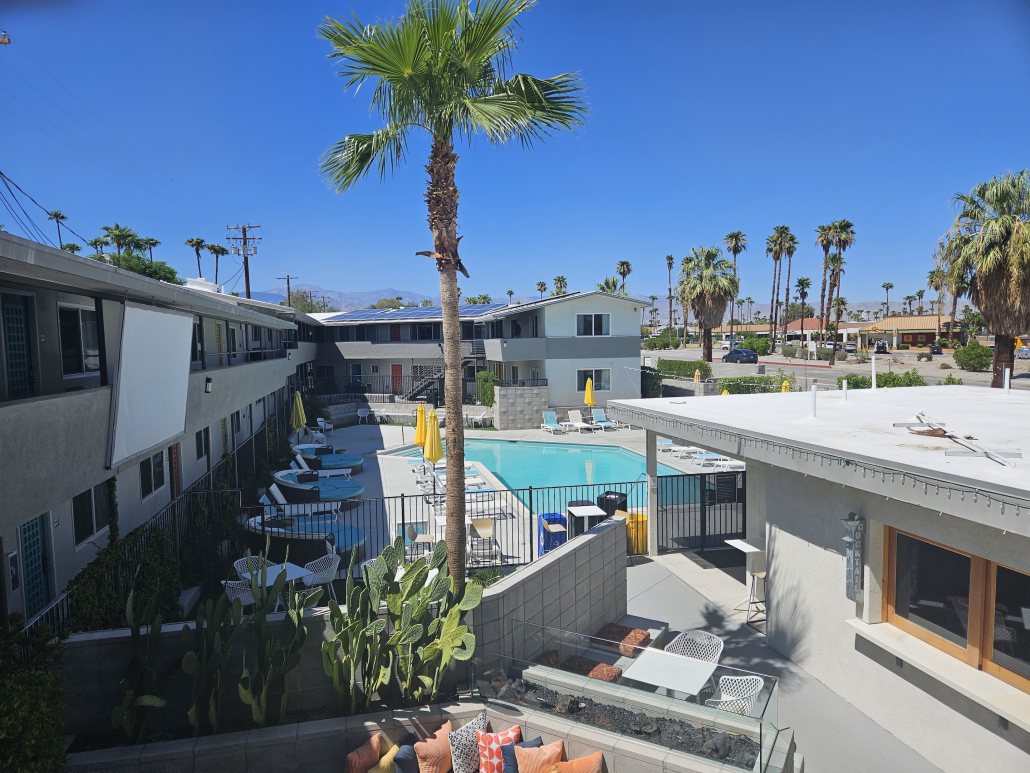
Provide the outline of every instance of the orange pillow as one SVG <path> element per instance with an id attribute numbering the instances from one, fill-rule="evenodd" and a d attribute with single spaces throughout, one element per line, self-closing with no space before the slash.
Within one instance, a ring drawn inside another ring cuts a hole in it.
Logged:
<path id="1" fill-rule="evenodd" d="M 380 754 L 380 734 L 376 732 L 360 747 L 346 756 L 346 773 L 366 773 L 379 762 Z"/>
<path id="2" fill-rule="evenodd" d="M 555 765 L 555 769 L 556 773 L 602 773 L 603 753 L 599 751 L 591 755 L 566 762 L 559 761 Z"/>
<path id="3" fill-rule="evenodd" d="M 451 731 L 451 721 L 447 720 L 433 736 L 423 741 L 413 744 L 418 762 L 420 773 L 448 773 L 452 767 L 450 747 L 448 735 Z"/>
<path id="4" fill-rule="evenodd" d="M 517 725 L 502 733 L 490 733 L 475 731 L 479 749 L 480 773 L 503 773 L 504 767 L 504 762 L 501 750 L 501 745 L 514 744 L 521 740 L 521 727 Z"/>
<path id="5" fill-rule="evenodd" d="M 519 773 L 553 773 L 556 765 L 561 759 L 563 751 L 563 741 L 559 740 L 536 748 L 529 748 L 517 746 L 514 747 Z"/>

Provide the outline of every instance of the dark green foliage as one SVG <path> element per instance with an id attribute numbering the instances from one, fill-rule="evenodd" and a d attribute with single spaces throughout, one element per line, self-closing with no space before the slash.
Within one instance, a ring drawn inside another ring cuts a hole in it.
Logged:
<path id="1" fill-rule="evenodd" d="M 712 376 L 711 365 L 703 361 L 692 361 L 668 359 L 662 359 L 660 358 L 657 363 L 659 372 L 663 374 L 690 378 L 694 377 L 695 371 L 700 370 L 700 379 L 709 378 Z"/>
<path id="2" fill-rule="evenodd" d="M 970 339 L 967 346 L 957 349 L 953 356 L 955 361 L 963 370 L 972 371 L 985 371 L 993 364 L 993 354 L 989 348 L 981 344 L 975 339 Z"/>
<path id="3" fill-rule="evenodd" d="M 302 402 L 308 426 L 316 426 L 318 417 L 331 423 L 332 418 L 327 404 L 317 397 L 313 396 L 307 396 L 302 394 Z"/>
<path id="4" fill-rule="evenodd" d="M 751 336 L 745 338 L 739 348 L 748 349 L 754 352 L 760 356 L 767 356 L 770 352 L 770 342 L 768 338 L 762 338 Z"/>
<path id="5" fill-rule="evenodd" d="M 783 356 L 788 358 L 792 358 L 798 355 L 799 350 L 798 346 L 785 345 L 781 347 L 781 352 Z"/>
<path id="6" fill-rule="evenodd" d="M 932 361 L 933 357 L 932 353 L 926 352 L 921 352 L 917 354 L 917 361 L 925 361 L 927 362 Z"/>
<path id="7" fill-rule="evenodd" d="M 177 285 L 184 285 L 183 280 L 179 278 L 176 270 L 162 261 L 151 261 L 146 256 L 134 253 L 127 250 L 120 255 L 114 254 L 104 256 L 111 260 L 116 267 L 154 279 Z M 100 255 L 94 255 L 93 258 L 97 260 L 104 260 Z"/>
<path id="8" fill-rule="evenodd" d="M 643 343 L 644 348 L 648 350 L 662 350 L 679 348 L 681 344 L 681 339 L 675 335 L 671 339 L 667 334 L 663 334 L 656 337 L 646 339 Z"/>
<path id="9" fill-rule="evenodd" d="M 938 385 L 962 385 L 963 381 L 962 379 L 956 377 L 952 374 L 948 374 L 944 381 L 938 381 Z"/>
<path id="10" fill-rule="evenodd" d="M 206 730 L 218 732 L 222 690 L 228 683 L 228 669 L 233 648 L 252 620 L 249 616 L 243 618 L 241 601 L 237 599 L 230 604 L 227 595 L 223 593 L 216 603 L 209 599 L 206 603 L 198 606 L 194 629 L 184 624 L 181 635 L 183 655 L 182 668 L 191 677 L 193 684 L 188 720 L 198 737 Z"/>
<path id="11" fill-rule="evenodd" d="M 896 347 L 897 350 L 908 350 L 911 348 L 910 344 L 904 343 L 899 343 Z"/>
<path id="12" fill-rule="evenodd" d="M 474 582 L 484 587 L 488 587 L 502 578 L 502 573 L 500 567 L 491 567 L 493 568 L 474 569 L 470 571 L 467 578 L 468 582 Z"/>
<path id="13" fill-rule="evenodd" d="M 494 403 L 494 388 L 495 378 L 493 374 L 488 371 L 480 371 L 476 374 L 477 390 L 478 398 L 480 405 L 487 406 L 492 406 Z"/>
<path id="14" fill-rule="evenodd" d="M 656 369 L 645 366 L 641 367 L 641 398 L 650 398 L 661 397 L 662 393 L 662 380 L 661 373 Z"/>
<path id="15" fill-rule="evenodd" d="M 925 379 L 913 368 L 911 371 L 899 373 L 890 372 L 877 374 L 877 388 L 927 386 Z M 838 377 L 837 382 L 838 388 L 842 388 L 842 381 L 847 380 L 849 389 L 871 389 L 871 378 L 867 376 L 850 375 Z"/>
<path id="16" fill-rule="evenodd" d="M 48 626 L 44 624 L 36 626 L 31 637 L 24 634 L 22 614 L 16 613 L 10 616 L 9 626 L 0 625 L 0 770 L 24 773 L 57 773 L 63 769 L 65 755 L 62 718 L 62 692 L 60 680 L 54 671 L 61 658 L 62 647 L 59 641 L 54 641 Z"/>
<path id="17" fill-rule="evenodd" d="M 720 378 L 718 390 L 720 394 L 725 390 L 732 394 L 748 394 L 778 392 L 782 390 L 783 379 L 770 375 L 765 376 L 753 376 Z"/>

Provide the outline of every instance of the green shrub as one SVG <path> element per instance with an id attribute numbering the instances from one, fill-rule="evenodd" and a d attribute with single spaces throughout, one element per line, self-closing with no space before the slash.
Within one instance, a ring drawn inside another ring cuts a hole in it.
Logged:
<path id="1" fill-rule="evenodd" d="M 818 361 L 829 361 L 830 357 L 830 349 L 819 347 L 816 353 Z"/>
<path id="2" fill-rule="evenodd" d="M 484 406 L 492 406 L 494 403 L 494 391 L 495 377 L 490 371 L 481 371 L 476 374 L 477 392 L 479 403 Z"/>
<path id="3" fill-rule="evenodd" d="M 909 344 L 900 343 L 896 347 L 897 350 L 908 350 L 911 348 Z"/>
<path id="4" fill-rule="evenodd" d="M 928 352 L 921 352 L 917 354 L 917 361 L 922 361 L 929 362 L 933 360 L 933 355 Z"/>
<path id="5" fill-rule="evenodd" d="M 841 351 L 836 352 L 835 362 L 842 362 L 846 361 L 848 357 L 848 353 L 842 349 Z"/>
<path id="6" fill-rule="evenodd" d="M 972 371 L 985 371 L 993 364 L 993 354 L 989 348 L 981 344 L 975 339 L 971 339 L 967 346 L 957 349 L 953 355 L 955 361 L 963 370 Z"/>
<path id="7" fill-rule="evenodd" d="M 677 337 L 670 338 L 666 336 L 660 336 L 644 340 L 644 348 L 648 350 L 661 350 L 678 348 L 682 341 Z"/>
<path id="8" fill-rule="evenodd" d="M 918 386 L 926 386 L 925 379 L 913 368 L 911 371 L 900 373 L 887 372 L 877 374 L 877 388 L 911 387 Z M 838 388 L 842 388 L 842 381 L 847 380 L 849 389 L 871 389 L 871 378 L 867 376 L 850 375 L 838 377 L 837 382 Z"/>
<path id="9" fill-rule="evenodd" d="M 751 376 L 720 378 L 718 389 L 720 394 L 724 391 L 734 394 L 761 394 L 781 391 L 783 379 L 780 379 L 776 376 L 769 375 L 765 376 Z"/>
<path id="10" fill-rule="evenodd" d="M 61 658 L 61 644 L 52 640 L 49 627 L 44 624 L 36 627 L 31 637 L 24 634 L 22 614 L 16 613 L 10 616 L 10 627 L 0 624 L 0 769 L 25 773 L 56 773 L 64 767 L 64 737 L 62 721 L 62 692 L 60 680 L 54 671 Z"/>
<path id="11" fill-rule="evenodd" d="M 869 355 L 867 350 L 861 349 L 856 351 L 855 355 L 854 355 L 857 363 L 862 364 L 869 362 Z"/>
<path id="12" fill-rule="evenodd" d="M 694 361 L 667 359 L 660 358 L 657 363 L 659 371 L 663 374 L 689 378 L 693 378 L 696 370 L 700 370 L 700 376 L 702 379 L 711 378 L 712 374 L 711 365 L 703 361 Z"/>
<path id="13" fill-rule="evenodd" d="M 788 346 L 786 345 L 782 347 L 782 353 L 784 357 L 791 358 L 798 356 L 799 348 L 798 346 Z"/>
<path id="14" fill-rule="evenodd" d="M 645 366 L 641 368 L 641 398 L 650 398 L 661 397 L 662 393 L 662 380 L 661 373 L 656 369 Z"/>
<path id="15" fill-rule="evenodd" d="M 948 374 L 944 381 L 938 381 L 938 385 L 962 385 L 963 381 L 962 379 L 956 377 L 952 374 Z"/>
<path id="16" fill-rule="evenodd" d="M 332 418 L 327 404 L 317 397 L 302 395 L 302 402 L 308 426 L 317 426 L 317 419 L 320 418 L 332 423 Z"/>
<path id="17" fill-rule="evenodd" d="M 760 356 L 765 356 L 769 354 L 770 350 L 770 343 L 768 338 L 761 338 L 750 336 L 745 338 L 740 348 L 748 349 L 754 352 Z"/>

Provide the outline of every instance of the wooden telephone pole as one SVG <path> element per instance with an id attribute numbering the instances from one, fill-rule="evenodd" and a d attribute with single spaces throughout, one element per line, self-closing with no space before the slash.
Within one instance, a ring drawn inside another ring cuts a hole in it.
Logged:
<path id="1" fill-rule="evenodd" d="M 281 280 L 285 279 L 287 284 L 287 288 L 286 305 L 289 306 L 291 305 L 291 289 L 290 282 L 291 278 L 299 278 L 296 276 L 292 276 L 288 274 L 283 277 L 276 277 Z"/>
<path id="2" fill-rule="evenodd" d="M 231 234 L 226 237 L 232 253 L 242 255 L 244 266 L 246 298 L 251 299 L 251 292 L 249 268 L 249 256 L 257 254 L 257 246 L 262 237 L 248 235 L 248 229 L 258 229 L 260 225 L 248 225 L 227 226 L 228 232 L 239 231 L 240 235 Z"/>

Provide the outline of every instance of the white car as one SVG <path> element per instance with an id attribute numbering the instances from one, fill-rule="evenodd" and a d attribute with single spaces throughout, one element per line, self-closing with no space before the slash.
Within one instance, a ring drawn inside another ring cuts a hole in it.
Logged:
<path id="1" fill-rule="evenodd" d="M 731 346 L 729 342 L 726 342 L 721 344 L 720 349 L 724 351 L 728 351 L 731 350 Z"/>
<path id="2" fill-rule="evenodd" d="M 1015 351 L 1015 357 L 1018 359 L 1030 359 L 1030 349 L 1026 346 L 1022 346 Z"/>

